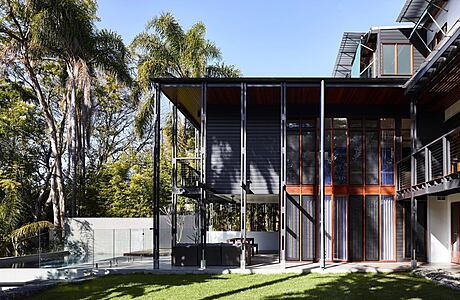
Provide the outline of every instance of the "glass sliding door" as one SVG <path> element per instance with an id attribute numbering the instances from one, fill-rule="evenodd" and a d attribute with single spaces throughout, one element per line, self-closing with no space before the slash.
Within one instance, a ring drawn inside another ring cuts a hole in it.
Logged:
<path id="1" fill-rule="evenodd" d="M 341 260 L 347 260 L 347 196 L 335 196 L 334 199 L 334 259 Z"/>
<path id="2" fill-rule="evenodd" d="M 394 196 L 382 196 L 381 201 L 381 213 L 380 211 L 381 219 L 381 251 L 380 260 L 395 260 L 395 255 L 394 251 L 395 249 L 395 213 L 394 209 L 395 207 L 395 203 Z"/>

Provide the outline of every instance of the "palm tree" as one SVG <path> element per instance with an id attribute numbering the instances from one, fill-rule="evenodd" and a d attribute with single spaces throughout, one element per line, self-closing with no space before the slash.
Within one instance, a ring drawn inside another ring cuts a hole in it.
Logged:
<path id="1" fill-rule="evenodd" d="M 35 36 L 39 45 L 43 48 L 48 50 L 49 54 L 63 61 L 66 69 L 66 94 L 69 111 L 67 125 L 69 160 L 69 167 L 72 174 L 71 178 L 72 196 L 71 215 L 75 216 L 76 212 L 77 192 L 77 181 L 79 176 L 84 184 L 86 148 L 89 140 L 94 97 L 91 96 L 93 78 L 97 76 L 97 71 L 107 72 L 123 83 L 130 84 L 131 79 L 127 64 L 127 50 L 120 36 L 108 30 L 97 31 L 94 24 L 96 17 L 96 3 L 91 0 L 40 0 L 35 3 L 36 17 Z"/>
<path id="2" fill-rule="evenodd" d="M 189 77 L 240 77 L 240 72 L 235 66 L 222 63 L 221 53 L 218 47 L 211 41 L 205 38 L 206 28 L 202 21 L 193 25 L 186 32 L 171 13 L 164 13 L 148 22 L 145 31 L 136 36 L 133 41 L 131 47 L 137 62 L 137 69 L 138 83 L 145 94 L 149 95 L 151 84 L 155 78 L 166 77 L 184 78 Z M 142 136 L 153 114 L 151 110 L 155 99 L 147 96 L 145 101 L 141 103 L 136 122 L 136 130 Z"/>

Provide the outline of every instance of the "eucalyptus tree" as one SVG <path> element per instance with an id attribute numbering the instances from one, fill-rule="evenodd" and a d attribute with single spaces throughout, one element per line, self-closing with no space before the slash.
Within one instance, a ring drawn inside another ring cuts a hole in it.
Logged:
<path id="1" fill-rule="evenodd" d="M 240 77 L 240 72 L 234 65 L 227 65 L 223 63 L 220 49 L 214 43 L 206 38 L 206 27 L 202 22 L 198 22 L 191 26 L 188 30 L 184 30 L 172 14 L 164 13 L 148 22 L 144 31 L 135 37 L 131 45 L 137 65 L 137 77 L 141 92 L 145 97 L 141 102 L 136 122 L 136 130 L 142 136 L 153 114 L 152 108 L 155 100 L 151 92 L 151 87 L 155 78 L 166 77 L 184 78 L 189 77 Z"/>
<path id="2" fill-rule="evenodd" d="M 82 180 L 79 182 L 84 183 L 86 150 L 90 135 L 91 123 L 91 117 L 95 99 L 92 95 L 93 81 L 98 71 L 109 73 L 123 83 L 130 84 L 131 79 L 127 65 L 127 50 L 120 36 L 113 32 L 106 30 L 98 31 L 95 26 L 97 3 L 91 0 L 42 0 L 37 2 L 35 9 L 39 12 L 36 25 L 36 33 L 37 43 L 49 51 L 50 55 L 63 61 L 66 69 L 66 94 L 69 112 L 67 126 L 70 172 L 71 170 L 72 196 L 71 215 L 75 217 L 77 196 L 77 181 L 79 176 Z"/>
<path id="3" fill-rule="evenodd" d="M 92 0 L 0 0 L 0 57 L 6 76 L 15 76 L 20 81 L 30 86 L 36 95 L 46 122 L 53 163 L 49 197 L 53 203 L 54 225 L 63 226 L 65 210 L 63 159 L 64 147 L 63 134 L 67 132 L 68 148 L 70 155 L 70 165 L 72 176 L 72 214 L 75 213 L 77 186 L 77 163 L 80 163 L 80 174 L 84 173 L 86 143 L 91 123 L 91 114 L 94 104 L 92 95 L 92 81 L 99 70 L 110 73 L 119 80 L 129 83 L 131 79 L 126 62 L 128 53 L 119 35 L 106 30 L 98 31 L 94 24 L 96 17 L 96 3 Z"/>
<path id="4" fill-rule="evenodd" d="M 59 63 L 47 58 L 48 52 L 38 45 L 34 34 L 38 17 L 35 7 L 36 1 L 22 0 L 0 0 L 0 51 L 1 71 L 0 76 L 11 79 L 30 88 L 39 103 L 39 107 L 45 121 L 47 134 L 50 146 L 50 189 L 47 200 L 52 203 L 53 208 L 54 224 L 58 226 L 63 226 L 64 218 L 64 190 L 62 153 L 63 121 L 66 116 L 66 111 L 60 109 L 63 103 L 58 95 L 61 91 L 59 78 L 61 73 Z"/>

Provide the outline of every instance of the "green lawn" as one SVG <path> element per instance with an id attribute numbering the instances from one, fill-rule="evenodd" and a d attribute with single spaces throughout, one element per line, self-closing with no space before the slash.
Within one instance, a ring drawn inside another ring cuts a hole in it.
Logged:
<path id="1" fill-rule="evenodd" d="M 140 274 L 107 276 L 79 283 L 58 285 L 37 295 L 32 299 L 63 299 L 67 300 L 76 299 L 184 299 L 278 299 L 282 298 L 295 299 L 367 299 L 460 299 L 460 292 L 445 287 L 439 286 L 429 281 L 407 273 L 381 274 L 372 274 L 355 273 L 351 274 L 308 274 L 304 275 L 294 274 L 262 275 L 152 275 Z"/>

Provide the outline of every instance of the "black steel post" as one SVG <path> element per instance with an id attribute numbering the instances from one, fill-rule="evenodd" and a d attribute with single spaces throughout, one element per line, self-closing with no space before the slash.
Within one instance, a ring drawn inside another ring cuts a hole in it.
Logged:
<path id="1" fill-rule="evenodd" d="M 324 203 L 325 197 L 325 190 L 324 167 L 324 151 L 325 129 L 325 85 L 324 80 L 321 80 L 320 110 L 320 165 L 319 176 L 320 184 L 319 189 L 320 211 L 320 266 L 324 271 L 325 267 L 325 261 L 326 257 L 325 248 L 325 215 L 324 217 L 325 211 Z"/>
<path id="2" fill-rule="evenodd" d="M 417 200 L 414 195 L 414 190 L 413 188 L 417 181 L 415 152 L 417 148 L 417 138 L 416 105 L 413 99 L 410 104 L 411 124 L 411 173 L 411 250 L 411 264 L 412 268 L 416 268 L 417 264 L 416 254 L 417 232 Z"/>
<path id="3" fill-rule="evenodd" d="M 155 86 L 154 129 L 153 152 L 153 206 L 153 218 L 152 216 L 153 224 L 153 269 L 159 269 L 159 224 L 160 214 L 159 210 L 160 200 L 160 101 L 161 87 L 158 83 Z"/>
<path id="4" fill-rule="evenodd" d="M 177 104 L 173 104 L 172 115 L 172 147 L 171 151 L 172 167 L 172 194 L 171 217 L 171 264 L 175 266 L 174 255 L 175 249 L 177 241 L 177 192 L 176 194 L 177 188 L 177 127 L 178 129 L 177 122 Z"/>
<path id="5" fill-rule="evenodd" d="M 280 164 L 281 168 L 280 173 L 280 203 L 279 208 L 280 212 L 279 216 L 280 220 L 279 231 L 280 229 L 280 262 L 285 269 L 286 257 L 286 192 L 286 84 L 281 82 L 281 87 L 280 99 L 281 105 L 280 112 L 280 131 L 281 141 L 280 139 L 281 151 Z"/>
<path id="6" fill-rule="evenodd" d="M 241 83 L 240 111 L 240 127 L 241 151 L 240 155 L 241 179 L 240 204 L 240 236 L 242 241 L 241 246 L 241 251 L 240 267 L 245 270 L 246 266 L 246 220 L 247 188 L 247 170 L 246 147 L 246 117 L 247 105 L 246 101 L 247 89 L 246 83 Z"/>
<path id="7" fill-rule="evenodd" d="M 200 192 L 199 211 L 199 224 L 200 244 L 199 248 L 200 252 L 199 254 L 200 258 L 200 267 L 204 269 L 206 266 L 206 233 L 207 229 L 206 196 L 206 132 L 207 134 L 206 125 L 207 99 L 207 84 L 203 83 L 201 86 L 201 108 L 200 117 L 201 121 L 200 126 L 200 134 L 201 132 L 200 141 L 200 154 L 201 170 L 200 174 L 201 176 L 200 180 L 201 186 Z"/>

